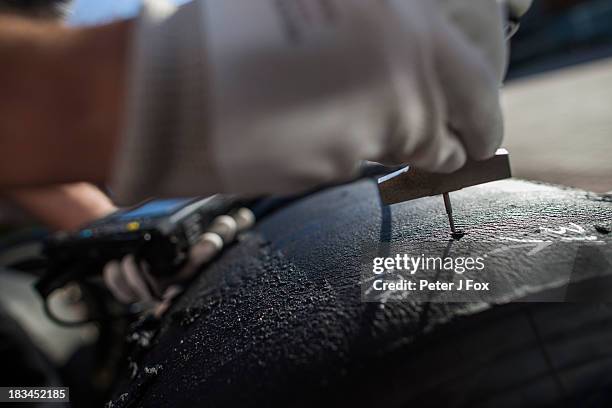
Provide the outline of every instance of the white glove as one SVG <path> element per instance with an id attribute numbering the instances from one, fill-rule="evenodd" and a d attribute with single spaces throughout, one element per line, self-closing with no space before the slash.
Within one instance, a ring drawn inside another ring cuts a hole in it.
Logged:
<path id="1" fill-rule="evenodd" d="M 484 54 L 486 61 L 490 62 L 500 82 L 503 80 L 507 66 L 508 50 L 504 40 L 508 40 L 508 26 L 511 20 L 515 22 L 526 13 L 533 0 L 437 0 L 443 9 L 446 16 L 468 41 L 479 49 Z M 503 12 L 503 32 L 499 32 L 499 20 L 497 16 L 499 12 Z"/>
<path id="2" fill-rule="evenodd" d="M 120 201 L 133 202 L 153 194 L 179 196 L 221 192 L 240 194 L 286 193 L 351 176 L 360 159 L 396 164 L 406 163 L 432 171 L 449 172 L 461 167 L 468 155 L 479 160 L 493 155 L 502 140 L 502 124 L 497 91 L 505 63 L 501 7 L 492 0 L 462 1 L 461 13 L 449 10 L 447 0 L 331 0 L 323 2 L 303 0 L 198 0 L 176 9 L 160 1 L 148 1 L 139 18 L 134 43 L 126 128 L 114 175 L 114 189 Z M 475 19 L 456 19 L 469 25 L 460 33 L 453 16 L 479 16 Z"/>
<path id="3" fill-rule="evenodd" d="M 180 283 L 192 277 L 205 264 L 211 260 L 226 246 L 233 242 L 237 234 L 251 227 L 254 222 L 253 212 L 243 207 L 231 216 L 227 215 L 220 216 L 215 219 L 206 233 L 201 236 L 200 242 L 191 248 L 188 260 L 181 270 L 169 277 L 161 278 L 156 278 L 146 263 L 137 264 L 134 255 L 128 255 L 120 261 L 111 261 L 104 267 L 103 276 L 106 285 L 119 302 L 126 303 L 147 302 L 165 308 L 164 303 L 180 292 Z"/>
<path id="4" fill-rule="evenodd" d="M 509 15 L 513 19 L 518 19 L 524 15 L 528 10 L 531 6 L 534 0 L 497 0 L 507 7 Z"/>

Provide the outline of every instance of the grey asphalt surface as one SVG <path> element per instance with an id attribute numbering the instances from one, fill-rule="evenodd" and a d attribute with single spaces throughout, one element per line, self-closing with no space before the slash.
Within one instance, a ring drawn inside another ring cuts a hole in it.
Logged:
<path id="1" fill-rule="evenodd" d="M 502 91 L 502 104 L 504 109 L 506 134 L 504 145 L 510 151 L 513 174 L 516 177 L 565 185 L 602 193 L 612 190 L 612 58 L 596 61 L 522 78 L 508 83 Z"/>

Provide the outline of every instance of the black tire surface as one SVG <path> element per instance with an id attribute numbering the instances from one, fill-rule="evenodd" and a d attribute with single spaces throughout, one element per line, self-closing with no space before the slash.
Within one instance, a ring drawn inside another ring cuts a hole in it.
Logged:
<path id="1" fill-rule="evenodd" d="M 468 234 L 459 241 L 450 242 L 441 198 L 433 197 L 385 208 L 380 205 L 374 182 L 366 180 L 316 193 L 269 215 L 204 271 L 165 317 L 151 346 L 138 349 L 132 357 L 133 378 L 126 378 L 111 404 L 129 407 L 305 406 L 426 407 L 612 406 L 612 307 L 607 290 L 593 292 L 593 287 L 604 287 L 612 270 L 612 238 L 595 230 L 595 225 L 612 222 L 612 202 L 582 192 L 517 181 L 500 182 L 467 189 L 452 195 L 457 220 L 463 223 Z M 373 257 L 409 251 L 413 253 L 489 254 L 485 276 L 497 290 L 462 303 L 442 297 L 429 302 L 417 300 L 362 302 L 361 273 Z M 573 289 L 598 295 L 589 302 L 515 302 L 521 299 L 571 299 Z M 507 239 L 543 237 L 550 243 L 537 251 L 527 245 L 509 247 Z M 569 270 L 575 283 L 568 289 L 552 283 Z M 544 234 L 548 227 L 557 232 L 564 226 L 570 229 L 558 235 Z"/>

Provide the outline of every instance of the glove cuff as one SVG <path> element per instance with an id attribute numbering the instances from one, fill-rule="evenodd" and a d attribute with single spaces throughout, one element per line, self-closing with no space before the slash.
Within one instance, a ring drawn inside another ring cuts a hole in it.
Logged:
<path id="1" fill-rule="evenodd" d="M 219 190 L 206 136 L 208 126 L 206 89 L 207 85 L 205 42 L 201 1 L 195 1 L 178 8 L 165 0 L 149 0 L 144 3 L 136 23 L 131 50 L 124 128 L 110 184 L 117 202 L 127 204 L 135 203 L 154 195 L 177 196 L 201 195 Z"/>

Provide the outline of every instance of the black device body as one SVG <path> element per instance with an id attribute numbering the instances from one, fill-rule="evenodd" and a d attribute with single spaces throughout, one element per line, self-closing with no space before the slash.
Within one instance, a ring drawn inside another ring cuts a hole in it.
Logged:
<path id="1" fill-rule="evenodd" d="M 99 274 L 104 265 L 111 260 L 119 260 L 132 253 L 138 261 L 146 261 L 152 273 L 158 276 L 174 273 L 187 259 L 190 247 L 196 243 L 215 217 L 228 213 L 239 204 L 237 200 L 224 196 L 216 195 L 205 198 L 151 200 L 135 207 L 120 210 L 110 215 L 85 226 L 73 233 L 60 232 L 52 235 L 45 241 L 43 253 L 48 263 L 47 273 L 36 285 L 43 298 L 68 282 Z"/>

